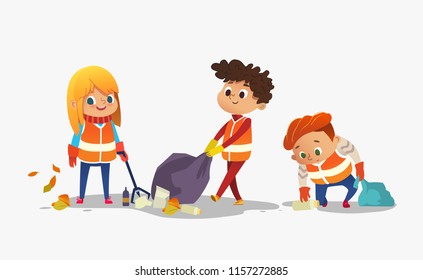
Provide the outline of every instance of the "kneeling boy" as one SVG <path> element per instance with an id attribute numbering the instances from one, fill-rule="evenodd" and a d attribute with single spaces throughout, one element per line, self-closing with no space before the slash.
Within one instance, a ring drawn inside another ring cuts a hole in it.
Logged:
<path id="1" fill-rule="evenodd" d="M 309 191 L 310 189 L 307 185 L 308 176 L 316 186 L 316 200 L 318 200 L 321 206 L 326 207 L 328 203 L 326 196 L 327 188 L 334 186 L 342 185 L 346 187 L 348 191 L 343 203 L 344 208 L 350 208 L 349 200 L 353 197 L 357 190 L 354 186 L 355 179 L 351 174 L 353 169 L 351 159 L 355 165 L 356 173 L 360 181 L 364 178 L 364 167 L 358 152 L 352 143 L 341 137 L 335 135 L 334 129 L 331 123 L 331 115 L 327 113 L 319 113 L 312 116 L 307 115 L 301 118 L 298 118 L 291 122 L 284 139 L 284 149 L 293 151 L 292 159 L 299 163 L 298 175 L 300 195 L 300 202 L 307 201 L 310 197 Z"/>

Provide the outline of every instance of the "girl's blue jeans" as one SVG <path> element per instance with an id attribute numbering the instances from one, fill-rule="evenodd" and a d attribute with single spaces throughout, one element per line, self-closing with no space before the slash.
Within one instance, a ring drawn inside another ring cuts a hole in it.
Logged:
<path id="1" fill-rule="evenodd" d="M 106 200 L 109 196 L 109 179 L 110 163 L 95 163 L 93 164 L 89 163 L 81 162 L 80 177 L 80 198 L 84 198 L 85 194 L 88 177 L 90 168 L 93 167 L 101 167 L 102 181 L 103 185 L 104 197 Z"/>

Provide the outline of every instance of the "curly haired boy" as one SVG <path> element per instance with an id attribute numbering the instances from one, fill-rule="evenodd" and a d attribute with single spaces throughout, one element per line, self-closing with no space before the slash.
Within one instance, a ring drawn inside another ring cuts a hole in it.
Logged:
<path id="1" fill-rule="evenodd" d="M 224 84 L 221 91 L 218 94 L 217 100 L 220 107 L 225 111 L 231 114 L 231 118 L 218 132 L 206 147 L 205 151 L 209 157 L 222 153 L 223 159 L 227 161 L 227 173 L 222 182 L 216 194 L 211 196 L 212 200 L 217 202 L 229 186 L 236 200 L 235 205 L 243 205 L 243 200 L 238 190 L 236 176 L 246 161 L 250 157 L 252 149 L 252 132 L 251 119 L 243 116 L 257 109 L 264 110 L 272 97 L 271 91 L 274 87 L 272 83 L 272 79 L 268 77 L 269 71 L 260 72 L 260 68 L 249 64 L 245 66 L 240 60 L 233 60 L 228 63 L 225 59 L 220 62 L 212 64 L 211 68 L 216 71 L 216 77 L 223 80 Z M 222 145 L 218 145 L 218 141 L 223 137 Z"/>

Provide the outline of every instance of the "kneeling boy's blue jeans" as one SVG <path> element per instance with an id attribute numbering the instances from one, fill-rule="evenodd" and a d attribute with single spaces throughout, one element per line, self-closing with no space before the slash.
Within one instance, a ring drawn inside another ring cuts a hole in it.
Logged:
<path id="1" fill-rule="evenodd" d="M 326 194 L 327 190 L 329 187 L 342 185 L 346 187 L 348 191 L 345 200 L 348 201 L 353 197 L 357 190 L 354 186 L 355 178 L 351 175 L 350 174 L 347 178 L 340 182 L 332 184 L 316 184 L 316 200 L 319 200 L 320 205 L 327 203 Z"/>

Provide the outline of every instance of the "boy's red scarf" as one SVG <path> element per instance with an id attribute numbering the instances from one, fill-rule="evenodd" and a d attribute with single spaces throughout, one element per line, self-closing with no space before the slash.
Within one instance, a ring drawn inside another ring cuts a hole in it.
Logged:
<path id="1" fill-rule="evenodd" d="M 84 114 L 84 119 L 85 121 L 93 123 L 98 124 L 106 123 L 112 120 L 112 115 L 107 116 L 103 117 L 97 117 L 89 116 Z"/>

